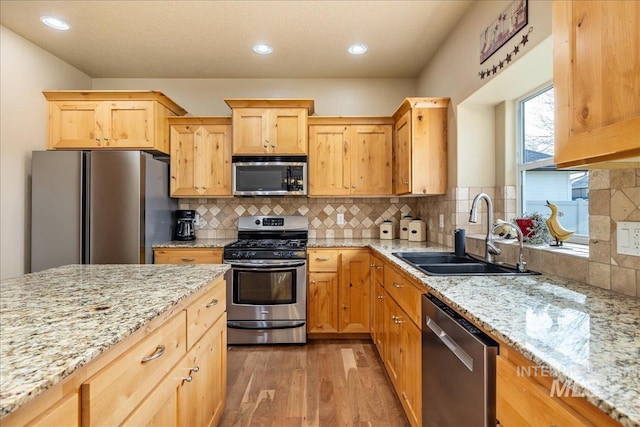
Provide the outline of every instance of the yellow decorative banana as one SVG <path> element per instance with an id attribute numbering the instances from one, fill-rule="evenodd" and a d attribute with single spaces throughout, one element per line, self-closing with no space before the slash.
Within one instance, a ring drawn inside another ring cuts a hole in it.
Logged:
<path id="1" fill-rule="evenodd" d="M 551 246 L 562 246 L 562 242 L 568 240 L 576 231 L 570 231 L 563 228 L 558 219 L 558 209 L 556 205 L 551 203 L 547 200 L 545 205 L 550 208 L 551 212 L 550 217 L 546 220 L 546 224 L 549 230 L 551 236 L 556 240 L 556 244 Z"/>

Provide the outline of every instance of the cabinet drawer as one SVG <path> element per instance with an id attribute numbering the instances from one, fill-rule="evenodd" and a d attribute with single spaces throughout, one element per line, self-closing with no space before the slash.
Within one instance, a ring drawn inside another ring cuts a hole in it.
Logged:
<path id="1" fill-rule="evenodd" d="M 81 391 L 82 425 L 119 425 L 150 392 L 186 353 L 186 315 L 184 310 L 175 316 L 99 372 L 82 384 Z"/>
<path id="2" fill-rule="evenodd" d="M 154 263 L 159 264 L 222 264 L 222 254 L 223 250 L 220 248 L 200 248 L 198 249 L 158 249 L 154 250 Z"/>
<path id="3" fill-rule="evenodd" d="M 198 300 L 187 307 L 187 349 L 191 348 L 201 337 L 216 321 L 226 310 L 226 282 L 223 280 L 218 280 L 215 286 L 198 299 Z"/>
<path id="4" fill-rule="evenodd" d="M 384 286 L 387 291 L 413 321 L 417 325 L 421 328 L 421 295 L 427 291 L 420 290 L 412 285 L 410 281 L 394 269 L 387 265 L 384 269 Z"/>
<path id="5" fill-rule="evenodd" d="M 308 252 L 308 271 L 315 272 L 337 272 L 338 258 L 339 252 L 336 250 L 309 249 Z"/>

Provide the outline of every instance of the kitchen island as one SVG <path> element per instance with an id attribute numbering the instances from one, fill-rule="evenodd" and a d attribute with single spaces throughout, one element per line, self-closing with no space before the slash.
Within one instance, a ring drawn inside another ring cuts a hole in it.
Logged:
<path id="1" fill-rule="evenodd" d="M 52 394 L 63 396 L 70 390 L 77 393 L 80 384 L 113 361 L 124 351 L 135 348 L 137 343 L 176 319 L 178 333 L 184 336 L 187 328 L 180 326 L 180 321 L 190 329 L 209 327 L 213 321 L 198 313 L 190 318 L 188 310 L 204 296 L 214 292 L 223 292 L 216 316 L 224 316 L 224 273 L 229 267 L 225 265 L 69 265 L 2 281 L 0 299 L 0 416 L 4 417 L 35 400 L 40 394 L 44 398 Z M 188 350 L 184 337 L 178 337 L 176 349 Z M 189 344 L 195 342 L 195 333 L 193 338 L 188 338 Z M 47 398 L 54 403 L 57 398 Z M 171 346 L 167 353 L 175 349 Z"/>

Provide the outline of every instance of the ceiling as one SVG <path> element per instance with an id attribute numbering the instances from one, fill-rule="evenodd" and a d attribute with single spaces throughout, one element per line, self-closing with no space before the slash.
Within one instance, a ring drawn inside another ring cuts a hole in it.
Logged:
<path id="1" fill-rule="evenodd" d="M 384 1 L 314 1 L 308 0 L 272 1 L 268 0 L 240 1 L 110 1 L 44 1 L 0 0 L 0 24 L 48 51 L 94 78 L 415 78 L 472 3 L 472 0 Z M 38 19 L 44 15 L 52 15 L 64 19 L 71 24 L 71 30 L 64 32 L 48 29 Z M 365 55 L 354 56 L 347 53 L 347 47 L 354 43 L 365 43 L 370 49 Z M 259 42 L 273 45 L 272 55 L 260 56 L 252 52 L 252 46 Z"/>

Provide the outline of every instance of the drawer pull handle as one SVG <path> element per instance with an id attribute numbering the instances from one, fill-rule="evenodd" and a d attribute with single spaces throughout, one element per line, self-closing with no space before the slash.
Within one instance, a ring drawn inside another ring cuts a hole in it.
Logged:
<path id="1" fill-rule="evenodd" d="M 328 257 L 316 257 L 315 260 L 318 261 L 322 262 L 329 261 L 330 258 Z"/>
<path id="2" fill-rule="evenodd" d="M 193 379 L 194 378 L 190 375 L 188 376 L 179 378 L 183 381 L 186 382 L 191 382 Z"/>
<path id="3" fill-rule="evenodd" d="M 207 308 L 215 306 L 219 303 L 219 300 L 215 299 L 213 300 L 205 306 L 207 307 Z"/>
<path id="4" fill-rule="evenodd" d="M 191 262 L 195 261 L 195 258 L 191 257 L 193 258 L 182 258 L 180 259 L 184 262 Z"/>
<path id="5" fill-rule="evenodd" d="M 165 346 L 163 345 L 158 345 L 155 352 L 150 356 L 146 356 L 142 358 L 141 362 L 144 363 L 151 361 L 160 357 L 164 354 L 165 350 Z"/>
<path id="6" fill-rule="evenodd" d="M 403 286 L 399 283 L 395 282 L 393 282 L 393 286 L 397 288 L 401 288 Z"/>

